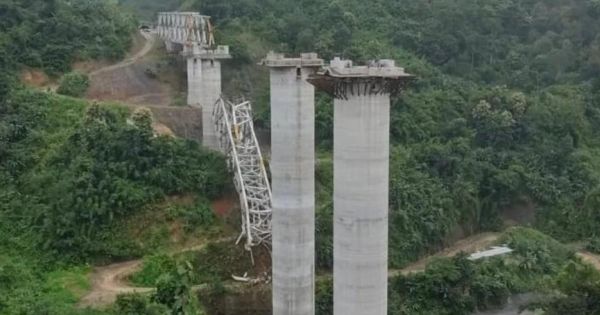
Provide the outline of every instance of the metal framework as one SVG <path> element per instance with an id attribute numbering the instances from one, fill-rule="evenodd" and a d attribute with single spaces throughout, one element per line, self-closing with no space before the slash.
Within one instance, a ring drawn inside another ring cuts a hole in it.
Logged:
<path id="1" fill-rule="evenodd" d="M 245 245 L 247 251 L 258 245 L 265 245 L 269 247 L 271 243 L 272 193 L 264 162 L 253 125 L 251 104 L 247 101 L 235 104 L 220 98 L 216 103 L 213 115 L 220 148 L 229 158 L 229 167 L 235 173 L 234 180 L 236 189 L 239 195 L 241 207 L 242 232 L 237 240 L 238 244 L 242 238 L 246 238 Z"/>
<path id="2" fill-rule="evenodd" d="M 210 21 L 210 17 L 202 15 L 196 12 L 162 12 L 158 14 L 158 23 L 157 28 L 159 37 L 164 40 L 168 40 L 174 43 L 185 45 L 198 44 L 202 47 L 207 48 L 213 47 L 215 44 L 212 25 Z"/>

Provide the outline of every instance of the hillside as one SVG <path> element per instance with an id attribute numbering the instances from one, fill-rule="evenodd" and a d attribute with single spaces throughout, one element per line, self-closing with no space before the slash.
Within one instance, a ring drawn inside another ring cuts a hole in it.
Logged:
<path id="1" fill-rule="evenodd" d="M 533 225 L 567 242 L 595 236 L 599 222 L 594 213 L 600 163 L 598 156 L 600 115 L 597 77 L 598 21 L 598 4 L 594 1 L 549 0 L 527 1 L 428 1 L 414 2 L 381 0 L 373 1 L 212 1 L 208 0 L 185 4 L 214 18 L 220 41 L 231 45 L 235 59 L 229 64 L 225 79 L 225 91 L 250 95 L 258 108 L 258 124 L 268 128 L 268 82 L 254 77 L 267 77 L 264 69 L 254 65 L 269 48 L 291 53 L 314 50 L 326 59 L 338 54 L 358 61 L 391 56 L 419 78 L 393 106 L 392 115 L 391 213 L 392 265 L 400 266 L 439 246 L 449 237 L 481 230 L 500 229 L 506 220 Z M 324 95 L 317 95 L 317 140 L 325 159 L 330 154 L 332 137 L 332 101 Z M 331 204 L 324 193 L 321 205 Z"/>
<path id="2" fill-rule="evenodd" d="M 289 53 L 315 51 L 326 59 L 339 55 L 361 61 L 377 58 L 392 58 L 419 78 L 392 105 L 390 184 L 390 269 L 399 270 L 419 264 L 419 274 L 394 274 L 389 284 L 390 314 L 466 314 L 503 306 L 511 295 L 534 292 L 545 297 L 535 306 L 551 314 L 595 314 L 600 307 L 600 274 L 573 254 L 583 246 L 600 253 L 600 58 L 600 2 L 596 0 L 411 1 L 305 0 L 194 0 L 50 1 L 35 0 L 0 2 L 0 63 L 0 314 L 153 314 L 215 312 L 224 300 L 237 301 L 249 297 L 232 294 L 224 286 L 233 273 L 242 274 L 252 268 L 244 252 L 234 246 L 218 246 L 209 242 L 236 234 L 231 227 L 236 218 L 219 218 L 211 211 L 211 201 L 231 192 L 224 156 L 206 150 L 189 140 L 154 136 L 150 112 L 115 103 L 94 103 L 80 97 L 96 98 L 116 78 L 139 88 L 106 98 L 129 102 L 149 95 L 144 65 L 136 64 L 97 82 L 70 70 L 80 62 L 123 65 L 139 20 L 152 21 L 156 11 L 182 8 L 213 16 L 218 43 L 230 45 L 234 59 L 224 66 L 224 91 L 231 96 L 243 95 L 254 101 L 256 125 L 269 131 L 268 74 L 256 64 L 271 49 Z M 332 101 L 327 95 L 317 94 L 317 213 L 318 314 L 331 314 L 332 225 Z M 124 296 L 106 310 L 83 309 L 75 307 L 90 290 L 92 266 L 136 258 L 141 270 L 129 280 L 140 286 L 159 286 L 156 296 Z M 510 258 L 474 263 L 461 256 L 436 259 L 427 258 L 459 240 L 485 232 L 501 232 L 500 242 L 510 244 L 517 252 Z M 62 84 L 69 97 L 25 87 L 17 81 L 22 69 L 33 69 Z M 200 295 L 201 307 L 191 289 L 198 284 L 209 284 L 209 294 Z M 182 254 L 176 251 L 202 245 L 199 251 Z M 173 98 L 173 91 L 160 91 L 161 96 Z M 252 297 L 261 307 L 269 303 Z"/>
<path id="3" fill-rule="evenodd" d="M 56 1 L 3 2 L 0 6 L 0 49 L 3 53 L 0 106 L 0 314 L 100 314 L 100 311 L 80 310 L 74 307 L 89 288 L 89 265 L 134 257 L 196 242 L 203 237 L 220 237 L 223 227 L 212 212 L 210 201 L 229 192 L 229 176 L 222 156 L 202 149 L 195 142 L 167 137 L 155 137 L 152 128 L 152 116 L 147 110 L 139 109 L 134 111 L 115 103 L 92 103 L 81 99 L 32 90 L 21 85 L 16 78 L 22 69 L 35 69 L 56 80 L 71 69 L 71 65 L 93 59 L 113 62 L 125 56 L 135 30 L 135 20 L 112 2 Z M 87 88 L 87 78 L 77 73 L 64 75 L 58 92 L 78 96 Z"/>

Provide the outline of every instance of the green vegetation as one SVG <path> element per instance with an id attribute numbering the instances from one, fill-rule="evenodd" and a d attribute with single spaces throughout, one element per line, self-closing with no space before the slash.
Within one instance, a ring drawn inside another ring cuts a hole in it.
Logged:
<path id="1" fill-rule="evenodd" d="M 180 0 L 119 0 L 119 4 L 123 7 L 128 9 L 137 16 L 143 21 L 153 23 L 157 12 L 166 11 L 176 11 L 179 7 L 182 1 Z"/>
<path id="2" fill-rule="evenodd" d="M 251 258 L 247 252 L 240 246 L 227 242 L 218 242 L 209 244 L 197 252 L 184 252 L 176 255 L 170 256 L 162 254 L 148 256 L 144 258 L 143 264 L 141 270 L 134 274 L 131 278 L 132 282 L 138 285 L 148 287 L 155 286 L 162 276 L 166 274 L 171 274 L 177 271 L 177 265 L 191 263 L 193 273 L 190 280 L 193 284 L 220 283 L 221 281 L 230 280 L 232 274 L 241 275 L 253 269 Z M 264 254 L 260 251 L 255 251 L 255 255 Z"/>
<path id="3" fill-rule="evenodd" d="M 591 239 L 590 239 L 587 245 L 586 244 L 586 249 L 591 252 L 596 254 L 600 254 L 600 238 L 596 237 Z"/>
<path id="4" fill-rule="evenodd" d="M 114 105 L 90 105 L 85 101 L 22 89 L 16 81 L 16 75 L 21 66 L 40 68 L 53 76 L 68 71 L 73 62 L 93 58 L 119 59 L 129 47 L 135 21 L 110 1 L 34 1 L 7 1 L 0 3 L 0 88 L 0 253 L 0 314 L 107 314 L 100 311 L 76 310 L 74 306 L 89 288 L 88 268 L 76 267 L 84 262 L 107 261 L 140 255 L 160 243 L 149 239 L 145 245 L 130 237 L 125 222 L 153 204 L 173 195 L 198 196 L 198 205 L 177 214 L 189 225 L 198 223 L 209 224 L 214 218 L 207 213 L 206 200 L 226 192 L 229 181 L 224 159 L 217 154 L 208 152 L 192 142 L 154 136 L 149 112 L 139 111 L 130 116 L 125 108 Z M 62 80 L 58 93 L 73 96 L 83 96 L 89 81 L 85 75 L 70 72 Z"/>
<path id="5" fill-rule="evenodd" d="M 176 263 L 174 259 L 167 255 L 163 254 L 156 254 L 144 258 L 142 269 L 133 275 L 130 279 L 132 283 L 141 287 L 152 287 L 156 286 L 158 279 L 164 274 L 170 274 L 176 270 Z"/>
<path id="6" fill-rule="evenodd" d="M 597 0 L 412 1 L 304 0 L 206 0 L 166 1 L 8 0 L 0 4 L 0 128 L 0 314 L 100 314 L 71 307 L 88 284 L 81 263 L 138 257 L 160 248 L 170 232 L 166 226 L 154 227 L 139 233 L 142 243 L 127 237 L 127 224 L 148 212 L 164 211 L 170 220 L 181 222 L 186 233 L 215 223 L 207 202 L 222 193 L 229 182 L 223 158 L 190 142 L 153 136 L 149 112 L 129 113 L 119 106 L 90 105 L 75 99 L 21 89 L 15 79 L 21 65 L 41 69 L 53 76 L 70 71 L 74 60 L 121 58 L 128 48 L 135 21 L 120 5 L 132 8 L 144 19 L 152 20 L 155 11 L 175 9 L 180 6 L 213 16 L 219 43 L 231 44 L 234 61 L 224 67 L 227 95 L 244 94 L 255 102 L 257 125 L 269 128 L 268 76 L 254 64 L 270 49 L 291 53 L 315 51 L 326 59 L 339 55 L 361 61 L 376 58 L 392 58 L 418 77 L 401 98 L 393 99 L 391 132 L 390 195 L 390 266 L 397 269 L 440 248 L 464 234 L 503 229 L 507 221 L 528 224 L 561 241 L 588 241 L 588 249 L 597 253 L 600 224 L 600 65 L 600 6 Z M 468 314 L 471 310 L 498 307 L 513 293 L 539 291 L 550 296 L 541 306 L 550 314 L 578 313 L 591 315 L 598 307 L 598 276 L 557 242 L 531 229 L 510 230 L 503 240 L 517 251 L 508 258 L 471 262 L 462 257 L 440 260 L 430 265 L 425 273 L 393 279 L 390 283 L 390 314 Z M 174 257 L 155 255 L 146 258 L 142 271 L 132 277 L 135 283 L 160 286 L 157 298 L 123 296 L 112 311 L 118 314 L 158 314 L 197 307 L 189 292 L 189 285 L 202 282 L 216 283 L 250 269 L 248 257 L 238 247 L 221 244 L 210 246 L 195 255 L 188 253 Z M 317 253 L 319 272 L 327 272 L 332 267 L 332 98 L 318 93 L 316 114 L 319 157 L 317 168 Z M 75 73 L 64 76 L 59 93 L 77 97 L 85 94 L 86 79 Z M 318 313 L 330 314 L 330 282 L 319 284 Z M 156 207 L 169 196 L 193 196 L 193 203 Z M 189 260 L 195 272 L 190 274 L 184 263 Z"/>
<path id="7" fill-rule="evenodd" d="M 240 51 L 230 78 L 238 90 L 250 93 L 258 112 L 258 124 L 268 128 L 268 82 L 254 77 L 254 73 L 267 76 L 246 59 L 259 59 L 268 48 L 290 53 L 315 51 L 325 58 L 340 55 L 360 61 L 376 58 L 392 58 L 419 78 L 392 105 L 390 200 L 390 262 L 393 267 L 400 267 L 451 242 L 453 235 L 469 234 L 484 230 L 501 230 L 509 213 L 526 212 L 523 216 L 536 219 L 524 221 L 563 241 L 584 240 L 594 236 L 600 225 L 597 210 L 599 206 L 600 134 L 595 126 L 600 124 L 599 83 L 594 83 L 598 70 L 597 49 L 598 7 L 594 1 L 550 0 L 508 1 L 399 1 L 382 0 L 370 1 L 226 1 L 192 1 L 191 7 L 213 17 L 219 40 L 236 45 Z M 330 267 L 330 240 L 326 236 L 330 231 L 331 197 L 320 191 L 317 223 L 319 239 L 317 246 L 320 267 Z M 332 100 L 319 93 L 316 113 L 318 146 L 327 156 L 332 144 Z M 330 173 L 318 174 L 320 183 L 330 187 Z M 319 167 L 317 172 L 330 172 Z M 246 75 L 245 84 L 238 83 Z"/>
<path id="8" fill-rule="evenodd" d="M 135 22 L 131 16 L 125 14 L 111 1 L 91 1 L 79 0 L 75 1 L 53 0 L 11 1 L 3 1 L 0 5 L 0 51 L 7 52 L 2 61 L 12 69 L 21 64 L 42 69 L 51 74 L 68 71 L 73 61 L 78 60 L 106 58 L 115 59 L 123 57 L 130 44 L 130 38 Z"/>
<path id="9" fill-rule="evenodd" d="M 77 303 L 89 287 L 87 276 L 88 268 L 76 267 L 56 267 L 53 271 L 49 272 L 45 269 L 42 261 L 15 255 L 7 255 L 3 253 L 0 257 L 0 314 L 87 314 L 83 312 L 78 313 L 71 308 Z"/>
<path id="10" fill-rule="evenodd" d="M 119 295 L 115 304 L 115 314 L 136 315 L 162 315 L 169 314 L 169 310 L 168 306 L 152 302 L 149 297 L 139 294 L 130 294 L 126 295 Z"/>
<path id="11" fill-rule="evenodd" d="M 439 258 L 428 265 L 425 272 L 407 275 L 401 275 L 391 279 L 389 283 L 389 314 L 398 315 L 402 314 L 467 315 L 477 310 L 493 309 L 502 306 L 510 295 L 528 292 L 535 292 L 543 296 L 548 296 L 549 301 L 535 305 L 549 310 L 562 308 L 562 312 L 550 314 L 571 314 L 572 310 L 583 309 L 588 311 L 574 314 L 594 314 L 589 312 L 597 309 L 598 293 L 600 289 L 599 272 L 588 266 L 581 264 L 572 251 L 552 238 L 532 229 L 522 228 L 515 228 L 507 231 L 498 242 L 506 244 L 515 250 L 513 254 L 476 261 L 469 261 L 464 254 L 451 258 Z M 326 280 L 317 285 L 317 307 L 320 314 L 332 314 L 332 291 L 331 280 Z M 564 293 L 555 297 L 557 289 Z M 575 277 L 568 276 L 572 271 Z"/>
<path id="12" fill-rule="evenodd" d="M 204 199 L 200 199 L 191 205 L 175 205 L 166 209 L 169 219 L 178 219 L 182 221 L 184 230 L 189 233 L 194 231 L 196 229 L 201 229 L 208 230 L 216 221 L 216 217 L 208 200 Z"/>
<path id="13" fill-rule="evenodd" d="M 224 160 L 218 155 L 204 151 L 195 143 L 167 138 L 154 137 L 147 115 L 138 112 L 131 117 L 132 124 L 126 123 L 127 113 L 122 108 L 94 105 L 88 108 L 85 102 L 26 90 L 12 92 L 5 104 L 0 121 L 5 137 L 1 137 L 3 154 L 0 160 L 0 170 L 3 186 L 0 196 L 0 217 L 11 219 L 0 222 L 1 241 L 0 247 L 15 255 L 13 260 L 32 259 L 39 263 L 41 258 L 52 264 L 46 266 L 50 272 L 55 261 L 69 262 L 134 256 L 140 254 L 139 244 L 124 235 L 120 222 L 150 203 L 159 201 L 168 195 L 194 193 L 206 198 L 217 197 L 229 183 Z M 21 299 L 51 293 L 50 289 L 40 286 L 28 287 L 46 277 L 44 269 L 35 269 L 26 273 L 26 280 L 15 281 L 16 286 L 25 291 L 18 295 Z M 188 224 L 201 222 L 206 224 L 213 220 L 204 200 L 181 213 Z M 18 314 L 10 302 L 0 304 L 0 313 Z M 77 299 L 60 299 L 68 305 Z M 35 252 L 45 253 L 40 259 Z M 49 314 L 62 314 L 51 310 Z M 9 282 L 2 282 L 2 287 Z"/>
<path id="14" fill-rule="evenodd" d="M 195 292 L 192 289 L 192 276 L 193 278 L 192 266 L 188 263 L 184 263 L 177 265 L 174 269 L 163 274 L 156 283 L 157 292 L 149 296 L 144 296 L 136 294 L 122 295 L 118 297 L 113 311 L 115 315 L 127 314 L 128 315 L 162 315 L 171 314 L 175 315 L 182 314 L 189 314 L 200 315 L 204 314 Z"/>
<path id="15" fill-rule="evenodd" d="M 20 139 L 9 139 L 7 146 L 9 150 L 0 164 L 12 179 L 14 190 L 26 194 L 28 199 L 17 193 L 6 195 L 4 215 L 21 216 L 21 229 L 35 228 L 40 237 L 39 241 L 42 248 L 63 258 L 101 257 L 118 255 L 111 249 L 120 247 L 109 241 L 113 232 L 106 229 L 111 223 L 129 215 L 149 203 L 174 194 L 186 194 L 192 192 L 211 198 L 223 191 L 229 181 L 224 161 L 221 157 L 203 150 L 195 143 L 153 136 L 150 120 L 142 114 L 134 115 L 131 124 L 126 123 L 126 115 L 118 110 L 96 105 L 89 108 L 80 123 L 72 111 L 82 114 L 86 103 L 72 101 L 70 110 L 65 105 L 67 100 L 40 93 L 19 92 L 7 103 L 12 104 L 30 103 L 30 108 L 12 107 L 15 116 L 26 118 L 25 109 L 34 118 L 22 122 L 24 126 L 32 125 L 31 130 L 22 130 L 24 137 Z M 54 117 L 63 119 L 71 114 L 75 121 L 67 122 L 64 128 L 58 129 Z M 22 151 L 19 146 L 34 140 L 42 146 L 29 145 Z"/>
<path id="16" fill-rule="evenodd" d="M 159 303 L 168 306 L 172 314 L 196 314 L 201 315 L 203 314 L 196 295 L 192 290 L 193 267 L 188 263 L 180 264 L 175 272 L 169 273 L 162 276 L 157 283 L 157 291 L 153 299 Z"/>
<path id="17" fill-rule="evenodd" d="M 84 96 L 89 86 L 89 78 L 85 74 L 73 72 L 71 73 L 65 74 L 62 78 L 59 88 L 57 89 L 57 93 L 68 96 L 76 97 L 80 97 Z"/>
<path id="18" fill-rule="evenodd" d="M 550 291 L 554 286 L 553 279 L 559 275 L 565 265 L 576 261 L 572 252 L 556 241 L 534 230 L 526 229 L 513 229 L 508 231 L 500 241 L 515 249 L 514 253 L 506 257 L 494 258 L 473 262 L 460 255 L 454 258 L 437 260 L 429 265 L 424 273 L 397 277 L 390 282 L 391 302 L 390 314 L 470 314 L 477 309 L 482 310 L 502 306 L 510 295 L 518 293 Z"/>
<path id="19" fill-rule="evenodd" d="M 74 204 L 61 204 L 68 211 L 53 218 L 44 218 L 44 212 L 53 206 L 42 199 L 49 196 L 56 201 L 67 196 L 51 195 L 53 189 L 56 194 L 60 179 L 51 176 L 63 176 L 66 168 L 60 168 L 56 159 L 63 148 L 67 149 L 67 141 L 84 115 L 87 105 L 83 102 L 19 89 L 16 75 L 22 66 L 40 68 L 53 76 L 69 70 L 72 62 L 92 58 L 121 58 L 129 47 L 130 35 L 134 25 L 132 17 L 122 14 L 114 4 L 103 2 L 53 0 L 49 1 L 4 1 L 0 3 L 0 99 L 0 250 L 0 314 L 101 314 L 90 311 L 76 311 L 73 307 L 89 287 L 87 276 L 89 269 L 58 263 L 75 257 L 67 252 L 67 258 L 52 251 L 61 240 L 46 238 L 62 231 L 51 231 L 52 224 L 74 225 L 80 222 L 74 216 Z M 82 227 L 75 234 L 93 236 Z M 77 185 L 75 178 L 61 178 L 72 181 L 71 185 Z M 72 190 L 69 194 L 72 199 L 77 192 Z"/>
<path id="20" fill-rule="evenodd" d="M 592 266 L 575 263 L 571 263 L 564 268 L 557 280 L 557 287 L 561 294 L 545 304 L 542 308 L 548 315 L 571 314 L 594 315 L 598 314 L 600 307 L 600 274 Z"/>

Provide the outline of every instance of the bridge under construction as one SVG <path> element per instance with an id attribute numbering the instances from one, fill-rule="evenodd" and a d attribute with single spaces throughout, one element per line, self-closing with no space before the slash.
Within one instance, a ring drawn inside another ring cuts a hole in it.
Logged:
<path id="1" fill-rule="evenodd" d="M 392 60 L 380 60 L 356 67 L 352 61 L 335 58 L 327 65 L 313 53 L 302 54 L 297 58 L 288 58 L 281 54 L 271 53 L 261 63 L 270 70 L 272 155 L 268 173 L 253 126 L 251 103 L 247 101 L 230 102 L 221 95 L 221 61 L 230 58 L 229 47 L 216 45 L 209 17 L 193 12 L 163 12 L 158 15 L 158 33 L 169 51 L 178 51 L 187 59 L 188 105 L 203 108 L 203 144 L 209 148 L 221 151 L 228 156 L 241 206 L 241 234 L 238 241 L 244 239 L 247 250 L 262 245 L 272 248 L 273 298 L 273 315 L 315 315 L 315 196 L 314 172 L 315 156 L 315 89 L 332 95 L 334 102 L 334 315 L 387 315 L 388 247 L 388 200 L 390 97 L 399 94 L 412 77 Z"/>

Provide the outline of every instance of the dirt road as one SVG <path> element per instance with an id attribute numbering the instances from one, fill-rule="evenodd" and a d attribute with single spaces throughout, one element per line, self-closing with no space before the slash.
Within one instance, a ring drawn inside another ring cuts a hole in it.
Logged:
<path id="1" fill-rule="evenodd" d="M 87 295 L 83 297 L 79 304 L 80 307 L 100 307 L 113 304 L 119 294 L 130 293 L 145 293 L 152 292 L 155 288 L 144 288 L 134 287 L 126 281 L 128 277 L 140 269 L 142 265 L 142 260 L 133 260 L 133 261 L 118 263 L 103 267 L 96 267 L 91 275 L 92 285 L 91 291 Z M 464 239 L 459 241 L 453 245 L 435 254 L 424 258 L 400 270 L 390 270 L 389 274 L 390 278 L 401 274 L 405 275 L 413 273 L 423 272 L 428 263 L 438 257 L 451 257 L 461 252 L 470 253 L 485 249 L 497 241 L 501 234 L 499 233 L 482 233 Z M 600 256 L 583 251 L 577 254 L 584 261 L 591 264 L 600 270 Z M 188 251 L 200 251 L 209 243 L 205 243 L 183 249 L 172 254 Z M 221 239 L 213 242 L 220 242 L 231 241 L 234 239 Z M 324 277 L 331 277 L 331 275 L 324 275 Z"/>
<path id="2" fill-rule="evenodd" d="M 135 288 L 126 283 L 126 278 L 137 271 L 142 266 L 142 259 L 132 261 L 114 264 L 108 266 L 95 268 L 91 277 L 92 281 L 92 287 L 90 292 L 82 298 L 78 305 L 83 308 L 88 307 L 95 307 L 109 305 L 115 302 L 116 298 L 119 294 L 132 293 L 144 293 L 153 291 L 153 288 Z"/>
<path id="3" fill-rule="evenodd" d="M 92 287 L 90 292 L 82 298 L 79 304 L 80 307 L 100 307 L 113 304 L 119 294 L 132 293 L 143 293 L 152 292 L 155 288 L 140 288 L 134 287 L 126 281 L 128 277 L 140 269 L 142 265 L 142 260 L 134 260 L 132 261 L 119 263 L 101 267 L 95 268 L 91 276 Z M 406 274 L 424 271 L 425 267 L 430 260 L 436 257 L 448 257 L 453 256 L 462 251 L 469 252 L 473 252 L 488 247 L 501 235 L 497 233 L 482 233 L 462 240 L 450 247 L 436 254 L 423 259 L 401 270 L 390 271 L 390 276 L 394 276 L 399 273 Z M 201 251 L 207 244 L 201 244 L 178 251 Z M 231 241 L 231 239 L 217 240 L 216 242 Z"/>
<path id="4" fill-rule="evenodd" d="M 148 54 L 153 48 L 156 41 L 156 34 L 152 31 L 141 30 L 140 33 L 146 40 L 145 44 L 144 44 L 143 48 L 130 58 L 122 61 L 122 62 L 105 67 L 102 68 L 89 73 L 89 76 L 92 77 L 101 73 L 111 71 L 129 66 L 133 64 Z"/>
<path id="5" fill-rule="evenodd" d="M 90 292 L 79 301 L 78 306 L 82 308 L 89 307 L 101 307 L 109 305 L 115 302 L 118 295 L 130 293 L 146 293 L 154 291 L 154 288 L 133 287 L 127 280 L 128 277 L 138 271 L 142 266 L 144 260 L 138 259 L 136 260 L 128 261 L 95 268 L 90 276 L 91 280 L 91 287 Z M 199 252 L 211 243 L 233 242 L 236 238 L 224 238 L 209 242 L 205 242 L 174 251 L 169 255 L 174 255 L 186 252 Z"/>
<path id="6" fill-rule="evenodd" d="M 452 257 L 462 252 L 471 253 L 485 249 L 492 245 L 500 237 L 501 233 L 485 233 L 477 234 L 459 241 L 447 248 L 433 255 L 424 258 L 400 270 L 391 270 L 389 273 L 390 277 L 396 276 L 399 274 L 407 275 L 413 273 L 423 272 L 428 263 L 438 257 Z"/>

